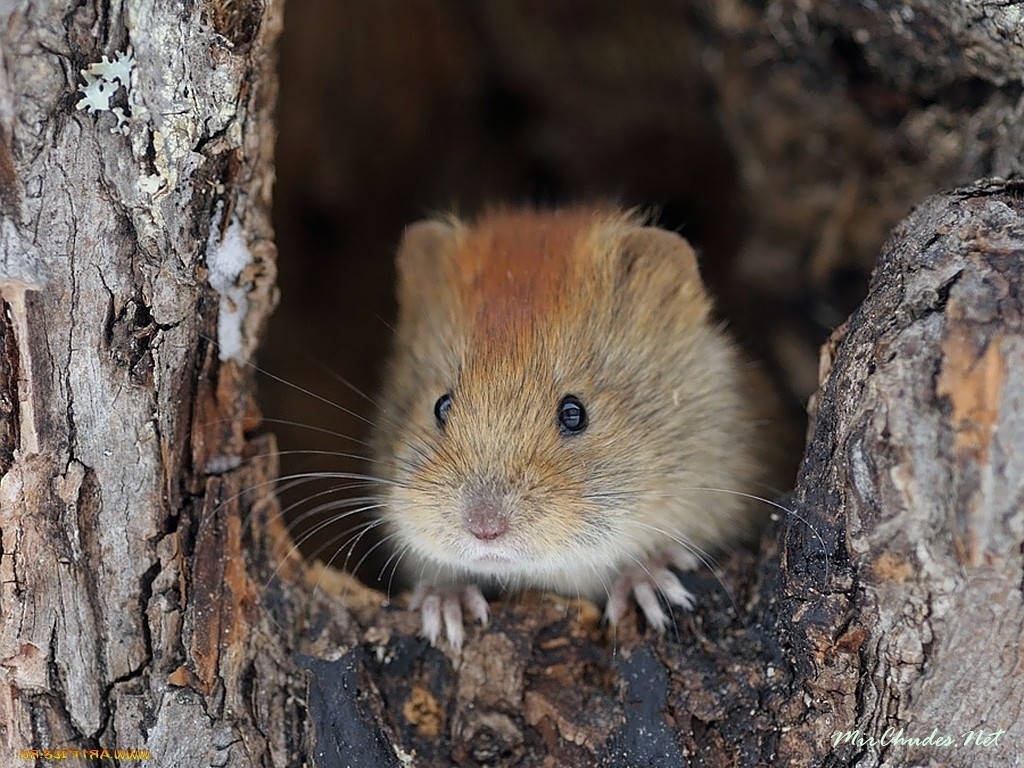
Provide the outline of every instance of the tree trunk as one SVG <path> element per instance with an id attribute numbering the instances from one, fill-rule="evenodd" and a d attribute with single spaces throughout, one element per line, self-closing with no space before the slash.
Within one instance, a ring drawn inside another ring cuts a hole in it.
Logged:
<path id="1" fill-rule="evenodd" d="M 630 619 L 609 634 L 593 604 L 531 593 L 496 603 L 489 628 L 473 628 L 460 656 L 433 648 L 416 636 L 417 618 L 344 576 L 294 557 L 269 490 L 276 471 L 273 439 L 259 435 L 248 360 L 276 298 L 269 209 L 275 87 L 273 46 L 281 24 L 281 5 L 268 2 L 88 4 L 71 11 L 23 2 L 0 9 L 0 297 L 0 750 L 41 765 L 48 749 L 75 764 L 97 764 L 83 750 L 126 765 L 147 754 L 155 765 L 503 766 L 1020 764 L 1019 652 L 1024 499 L 1021 263 L 1024 252 L 1024 188 L 994 180 L 928 199 L 896 229 L 883 252 L 867 299 L 826 347 L 809 443 L 796 489 L 757 553 L 736 553 L 718 572 L 685 576 L 701 603 L 662 638 Z M 831 86 L 798 96 L 786 83 L 811 81 L 828 52 L 807 36 L 803 4 L 769 3 L 761 46 L 748 46 L 752 15 L 740 3 L 700 6 L 729 84 L 717 105 L 750 191 L 772 201 L 782 189 L 817 190 L 822 180 L 786 170 L 784 143 L 759 142 L 768 119 L 794 142 L 833 117 L 847 130 L 851 100 L 866 110 L 893 94 L 852 94 Z M 856 58 L 890 74 L 893 88 L 942 90 L 944 61 L 954 78 L 989 82 L 983 104 L 955 126 L 973 152 L 993 133 L 989 160 L 965 160 L 958 173 L 1017 167 L 1023 143 L 1001 78 L 1020 78 L 1024 59 L 1011 5 L 937 16 L 920 0 L 913 20 L 893 21 L 888 8 L 821 4 L 814 21 L 861 45 Z M 850 184 L 822 195 L 833 233 L 808 250 L 821 266 L 835 262 L 839 230 L 856 229 L 860 190 L 886 202 L 884 177 L 851 171 Z M 788 221 L 805 238 L 822 209 L 817 203 L 797 211 L 776 204 L 751 212 L 751 253 L 777 248 Z M 749 56 L 780 65 L 770 87 L 756 85 Z M 931 182 L 957 154 L 935 152 Z M 966 55 L 935 44 L 952 30 Z M 933 139 L 945 130 L 941 120 L 915 128 Z M 959 101 L 937 105 L 954 123 Z M 894 203 L 872 223 L 896 220 Z"/>
<path id="2" fill-rule="evenodd" d="M 0 9 L 0 244 L 0 410 L 0 616 L 0 747 L 5 765 L 50 750 L 76 764 L 97 764 L 74 750 L 118 757 L 118 751 L 147 750 L 155 765 L 296 765 L 302 753 L 301 678 L 288 674 L 287 633 L 255 623 L 258 585 L 245 573 L 239 491 L 259 488 L 274 472 L 272 460 L 249 458 L 267 450 L 266 441 L 250 441 L 248 433 L 256 423 L 246 360 L 275 301 L 275 255 L 269 218 L 276 83 L 274 46 L 281 24 L 281 2 L 91 2 L 82 4 L 6 3 Z"/>

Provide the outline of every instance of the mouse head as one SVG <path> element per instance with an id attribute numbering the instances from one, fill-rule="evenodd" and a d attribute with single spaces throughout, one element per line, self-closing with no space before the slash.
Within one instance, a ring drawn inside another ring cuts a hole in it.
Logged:
<path id="1" fill-rule="evenodd" d="M 515 211 L 491 213 L 469 227 L 455 220 L 420 222 L 407 229 L 398 253 L 399 313 L 394 352 L 382 398 L 375 439 L 378 473 L 386 477 L 386 514 L 400 542 L 423 561 L 461 572 L 556 586 L 567 569 L 590 574 L 599 582 L 633 556 L 648 554 L 659 540 L 656 520 L 665 504 L 693 504 L 686 499 L 671 498 L 675 486 L 691 485 L 717 461 L 729 463 L 706 446 L 728 440 L 730 428 L 719 422 L 734 420 L 731 347 L 708 322 L 709 301 L 701 283 L 693 249 L 677 234 L 646 226 L 632 214 L 582 209 L 558 212 Z"/>

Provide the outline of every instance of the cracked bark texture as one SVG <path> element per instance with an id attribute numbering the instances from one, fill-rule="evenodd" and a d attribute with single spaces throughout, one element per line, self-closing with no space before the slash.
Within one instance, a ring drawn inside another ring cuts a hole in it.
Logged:
<path id="1" fill-rule="evenodd" d="M 956 739 L 951 746 L 841 745 L 827 754 L 826 765 L 1020 764 L 1021 706 L 1015 690 L 1021 669 L 1020 636 L 1024 613 L 1021 584 L 1024 546 L 1024 421 L 1020 408 L 1024 387 L 1024 339 L 1021 258 L 1024 254 L 1024 190 L 1019 183 L 985 182 L 925 201 L 895 229 L 881 257 L 868 298 L 822 352 L 826 377 L 816 398 L 813 431 L 795 494 L 795 505 L 832 521 L 851 580 L 844 596 L 829 598 L 835 607 L 848 600 L 845 621 L 838 612 L 828 625 L 831 642 L 814 641 L 811 656 L 816 670 L 804 687 L 818 740 L 829 730 L 855 730 L 879 740 L 888 728 L 923 739 L 935 730 Z M 1007 731 L 990 746 L 965 745 L 966 733 Z M 794 615 L 817 610 L 812 601 L 803 608 L 792 602 Z M 783 742 L 791 747 L 804 736 L 789 732 Z"/>
<path id="2" fill-rule="evenodd" d="M 269 219 L 276 78 L 273 48 L 282 22 L 279 2 L 95 2 L 71 4 L 11 2 L 0 5 L 0 490 L 0 763 L 41 762 L 20 750 L 149 750 L 156 765 L 285 765 L 297 763 L 301 740 L 293 680 L 279 639 L 254 620 L 257 586 L 244 569 L 239 493 L 273 475 L 273 461 L 247 458 L 268 450 L 246 434 L 256 424 L 248 372 L 234 360 L 222 360 L 204 335 L 215 335 L 222 301 L 208 282 L 208 259 L 233 227 L 249 263 L 235 281 L 246 290 L 239 360 L 251 351 L 275 299 L 275 256 Z M 108 82 L 111 109 L 79 110 L 84 69 L 127 53 L 133 62 L 120 83 Z M 95 760 L 72 758 L 69 764 L 98 764 Z"/>

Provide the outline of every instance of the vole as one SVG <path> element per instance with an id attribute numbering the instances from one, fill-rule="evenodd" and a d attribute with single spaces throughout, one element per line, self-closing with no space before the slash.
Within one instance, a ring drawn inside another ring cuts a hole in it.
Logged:
<path id="1" fill-rule="evenodd" d="M 700 278 L 695 253 L 682 236 L 646 224 L 638 214 L 613 209 L 580 207 L 566 210 L 496 209 L 467 224 L 455 219 L 422 221 L 407 227 L 397 253 L 399 313 L 373 440 L 377 476 L 383 478 L 384 516 L 398 547 L 395 556 L 415 584 L 413 607 L 421 611 L 424 635 L 436 644 L 442 634 L 457 649 L 464 640 L 463 610 L 484 623 L 489 609 L 480 587 L 541 588 L 606 601 L 605 618 L 617 623 L 633 594 L 650 625 L 660 630 L 669 622 L 658 596 L 687 609 L 695 600 L 669 566 L 685 570 L 705 565 L 709 556 L 755 534 L 758 515 L 744 497 L 758 478 L 752 421 L 738 349 L 711 315 L 711 301 Z"/>

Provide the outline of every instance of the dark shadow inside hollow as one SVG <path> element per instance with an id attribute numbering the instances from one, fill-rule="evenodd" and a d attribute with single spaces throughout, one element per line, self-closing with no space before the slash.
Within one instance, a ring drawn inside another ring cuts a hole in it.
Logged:
<path id="1" fill-rule="evenodd" d="M 281 52 L 281 87 L 275 206 L 282 302 L 269 327 L 260 365 L 295 386 L 266 381 L 261 392 L 263 412 L 281 444 L 283 477 L 301 474 L 280 493 L 295 538 L 306 555 L 356 570 L 364 581 L 375 583 L 388 556 L 375 531 L 358 528 L 373 518 L 371 509 L 335 520 L 347 511 L 373 505 L 352 500 L 369 494 L 362 481 L 303 477 L 319 473 L 368 474 L 366 437 L 394 313 L 393 253 L 404 225 L 439 211 L 471 215 L 495 202 L 553 205 L 602 199 L 650 210 L 653 222 L 684 235 L 700 251 L 703 276 L 718 301 L 718 309 L 755 359 L 765 348 L 771 317 L 733 282 L 731 268 L 744 239 L 744 207 L 735 157 L 715 116 L 716 94 L 701 59 L 697 22 L 691 8 L 663 3 L 588 2 L 585 13 L 572 4 L 412 2 L 396 15 L 383 4 L 316 0 L 289 6 Z M 801 433 L 803 413 L 798 397 L 791 402 L 792 432 Z M 779 362 L 767 361 L 766 369 L 773 374 Z"/>

